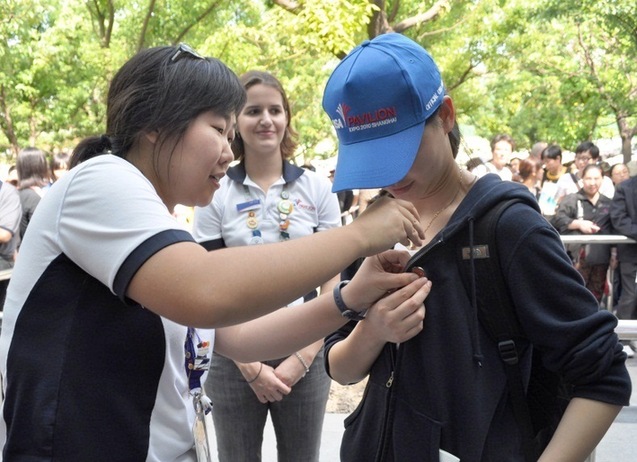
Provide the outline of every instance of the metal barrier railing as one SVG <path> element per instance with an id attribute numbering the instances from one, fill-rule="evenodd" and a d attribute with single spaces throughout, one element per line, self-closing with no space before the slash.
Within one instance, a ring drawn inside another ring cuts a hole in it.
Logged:
<path id="1" fill-rule="evenodd" d="M 618 325 L 615 330 L 620 340 L 637 340 L 637 320 L 619 320 Z"/>
<path id="2" fill-rule="evenodd" d="M 625 244 L 636 243 L 637 241 L 622 235 L 608 235 L 586 234 L 580 235 L 560 235 L 561 239 L 564 244 Z"/>

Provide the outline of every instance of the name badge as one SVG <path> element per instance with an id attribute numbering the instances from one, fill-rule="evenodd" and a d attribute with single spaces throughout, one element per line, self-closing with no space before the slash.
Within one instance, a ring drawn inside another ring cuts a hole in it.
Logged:
<path id="1" fill-rule="evenodd" d="M 473 259 L 482 259 L 489 258 L 490 256 L 488 245 L 477 245 L 473 247 Z M 470 247 L 462 247 L 462 256 L 463 260 L 467 260 L 471 259 L 472 252 Z"/>
<path id="2" fill-rule="evenodd" d="M 237 211 L 240 212 L 258 209 L 260 205 L 260 201 L 259 199 L 255 199 L 253 200 L 236 204 Z"/>

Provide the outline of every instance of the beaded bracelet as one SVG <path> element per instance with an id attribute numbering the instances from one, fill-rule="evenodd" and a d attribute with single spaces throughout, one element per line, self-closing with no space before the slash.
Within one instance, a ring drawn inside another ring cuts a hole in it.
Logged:
<path id="1" fill-rule="evenodd" d="M 309 370 L 309 366 L 307 363 L 304 359 L 299 352 L 295 352 L 295 355 L 297 358 L 301 363 L 305 369 L 305 374 L 309 373 L 310 369 Z"/>

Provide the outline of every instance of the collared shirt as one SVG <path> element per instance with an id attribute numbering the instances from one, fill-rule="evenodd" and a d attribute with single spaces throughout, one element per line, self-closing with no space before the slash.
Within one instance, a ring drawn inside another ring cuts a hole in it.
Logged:
<path id="1" fill-rule="evenodd" d="M 195 239 L 210 250 L 222 247 L 230 247 L 248 245 L 253 236 L 254 229 L 249 227 L 247 222 L 249 211 L 254 212 L 258 227 L 265 243 L 279 242 L 280 238 L 280 224 L 281 218 L 278 203 L 282 200 L 281 194 L 285 187 L 294 210 L 288 215 L 289 227 L 287 231 L 292 239 L 340 226 L 340 211 L 336 194 L 331 192 L 331 182 L 317 173 L 305 170 L 284 161 L 283 175 L 265 192 L 247 175 L 243 163 L 230 168 L 226 177 L 221 180 L 221 187 L 214 195 L 210 206 L 195 208 L 195 218 L 193 232 Z M 259 200 L 259 205 L 250 210 L 242 209 L 241 205 L 254 200 Z"/>

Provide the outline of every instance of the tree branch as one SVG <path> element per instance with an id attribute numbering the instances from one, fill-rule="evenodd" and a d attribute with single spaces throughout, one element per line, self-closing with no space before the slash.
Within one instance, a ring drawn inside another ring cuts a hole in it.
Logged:
<path id="1" fill-rule="evenodd" d="M 367 27 L 368 37 L 370 39 L 393 30 L 388 21 L 385 9 L 385 0 L 369 0 L 369 2 L 377 7 L 373 12 Z"/>
<path id="2" fill-rule="evenodd" d="M 392 5 L 392 8 L 390 14 L 389 12 L 388 20 L 390 23 L 395 21 L 400 5 L 400 0 L 395 0 Z"/>
<path id="3" fill-rule="evenodd" d="M 144 47 L 145 39 L 145 35 L 151 18 L 154 11 L 155 3 L 156 5 L 156 0 L 150 0 L 149 6 L 146 15 L 142 24 L 142 28 L 141 29 L 137 46 L 137 53 Z"/>
<path id="4" fill-rule="evenodd" d="M 104 39 L 104 43 L 103 44 L 104 48 L 109 48 L 113 30 L 115 13 L 115 8 L 112 0 L 107 0 L 108 18 L 108 25 Z"/>
<path id="5" fill-rule="evenodd" d="M 599 78 L 597 71 L 596 66 L 592 57 L 589 50 L 584 42 L 582 34 L 581 25 L 579 24 L 577 25 L 578 31 L 578 42 L 584 54 L 585 61 L 589 69 L 591 75 L 595 83 L 602 98 L 606 100 L 609 105 L 617 115 L 619 109 L 614 103 L 610 97 L 603 84 Z"/>
<path id="6" fill-rule="evenodd" d="M 87 1 L 86 6 L 92 19 L 91 24 L 93 29 L 98 36 L 101 48 L 108 48 L 110 44 L 114 20 L 114 6 L 111 0 L 106 0 L 106 14 L 101 8 L 101 2 L 98 0 L 92 0 L 91 2 Z M 108 19 L 108 26 L 105 24 Z M 95 24 L 97 24 L 97 28 L 96 30 Z"/>
<path id="7" fill-rule="evenodd" d="M 441 13 L 443 9 L 449 7 L 450 0 L 439 0 L 430 8 L 425 12 L 404 20 L 393 26 L 393 31 L 401 33 L 414 26 L 436 19 Z"/>
<path id="8" fill-rule="evenodd" d="M 294 14 L 297 14 L 301 7 L 301 5 L 293 1 L 289 0 L 273 0 L 273 3 L 281 7 L 287 11 Z"/>
<path id="9" fill-rule="evenodd" d="M 476 66 L 470 63 L 468 67 L 461 75 L 456 81 L 456 82 L 446 87 L 447 92 L 451 92 L 457 88 L 462 84 L 468 80 L 471 73 Z"/>
<path id="10" fill-rule="evenodd" d="M 421 33 L 418 37 L 418 41 L 422 41 L 424 37 L 436 35 L 452 31 L 462 24 L 468 21 L 469 17 L 465 16 L 464 18 L 458 21 L 452 25 L 448 27 L 435 30 Z"/>
<path id="11" fill-rule="evenodd" d="M 194 21 L 186 26 L 178 35 L 174 44 L 181 42 L 183 38 L 192 28 L 200 22 L 207 16 L 214 11 L 219 4 L 221 0 L 217 0 L 210 4 L 208 8 L 197 17 L 196 17 Z"/>

